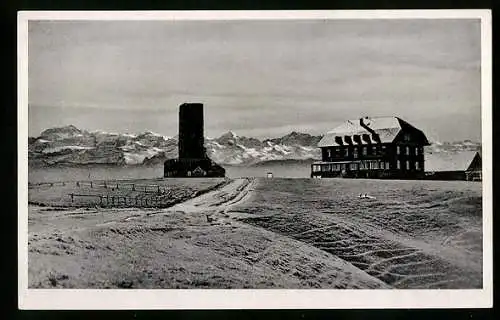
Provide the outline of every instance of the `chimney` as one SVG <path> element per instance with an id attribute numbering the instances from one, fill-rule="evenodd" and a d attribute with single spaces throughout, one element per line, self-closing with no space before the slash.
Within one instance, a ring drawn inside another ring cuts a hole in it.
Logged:
<path id="1" fill-rule="evenodd" d="M 364 122 L 364 119 L 370 119 L 367 117 L 363 118 L 361 118 L 359 119 L 360 123 L 361 126 L 369 132 L 370 132 L 372 136 L 372 140 L 378 143 L 381 143 L 380 138 L 377 133 Z M 365 137 L 365 135 L 363 135 L 363 140 L 367 140 Z"/>

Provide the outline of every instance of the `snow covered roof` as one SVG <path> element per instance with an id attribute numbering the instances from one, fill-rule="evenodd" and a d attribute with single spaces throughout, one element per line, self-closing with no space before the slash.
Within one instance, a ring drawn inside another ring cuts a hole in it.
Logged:
<path id="1" fill-rule="evenodd" d="M 455 171 L 466 171 L 471 164 L 478 151 L 460 151 L 458 152 L 452 152 L 448 153 L 442 152 L 431 153 L 425 155 L 425 171 L 432 172 Z"/>
<path id="2" fill-rule="evenodd" d="M 380 117 L 370 118 L 366 117 L 362 118 L 365 125 L 375 132 L 379 136 L 382 143 L 392 142 L 401 129 L 401 122 L 402 120 L 396 117 Z M 371 132 L 361 125 L 359 118 L 354 120 L 347 120 L 342 124 L 325 134 L 318 144 L 318 147 L 339 145 L 335 140 L 336 136 L 340 137 L 358 135 L 367 134 L 371 136 Z"/>

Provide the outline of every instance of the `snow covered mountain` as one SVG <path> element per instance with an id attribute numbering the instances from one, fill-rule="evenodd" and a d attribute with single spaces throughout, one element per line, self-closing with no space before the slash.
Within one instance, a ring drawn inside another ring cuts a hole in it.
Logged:
<path id="1" fill-rule="evenodd" d="M 48 129 L 42 132 L 39 137 L 30 137 L 28 142 L 29 160 L 30 165 L 37 166 L 47 166 L 68 164 L 79 165 L 97 164 L 110 165 L 157 165 L 170 158 L 178 157 L 177 142 L 177 137 L 167 137 L 148 131 L 138 134 L 111 133 L 102 131 L 88 131 L 79 129 L 72 125 Z M 320 150 L 316 147 L 321 137 L 303 133 L 293 132 L 282 137 L 263 140 L 250 137 L 239 136 L 230 131 L 217 138 L 205 138 L 205 145 L 209 157 L 218 163 L 224 165 L 253 165 L 266 162 L 320 159 Z M 427 152 L 442 152 L 462 150 L 479 150 L 481 144 L 470 141 L 443 143 L 436 142 L 427 148 Z"/>
<path id="2" fill-rule="evenodd" d="M 79 129 L 72 125 L 48 129 L 42 132 L 38 138 L 30 137 L 28 142 L 29 158 L 30 164 L 42 166 L 46 165 L 71 164 L 144 165 L 156 165 L 169 158 L 174 158 L 178 157 L 177 142 L 177 137 L 167 137 L 149 131 L 138 134 L 129 134 L 111 133 L 100 131 L 88 131 Z M 228 132 L 217 138 L 205 138 L 205 144 L 209 157 L 220 164 L 237 165 L 248 165 L 271 160 L 298 159 L 311 159 L 319 157 L 319 150 L 315 147 L 321 137 L 307 134 L 294 132 L 281 138 L 261 140 L 255 138 L 239 136 L 232 132 Z"/>

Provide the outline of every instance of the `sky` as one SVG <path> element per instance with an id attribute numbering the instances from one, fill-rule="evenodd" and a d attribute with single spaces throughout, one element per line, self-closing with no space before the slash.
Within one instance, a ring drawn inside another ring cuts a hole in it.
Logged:
<path id="1" fill-rule="evenodd" d="M 30 21 L 28 33 L 29 136 L 36 136 L 46 128 L 72 124 L 82 129 L 134 133 L 148 130 L 169 136 L 177 135 L 178 106 L 185 102 L 200 102 L 204 104 L 206 137 L 215 137 L 230 130 L 240 135 L 262 138 L 282 136 L 293 131 L 322 134 L 344 121 L 365 116 L 398 116 L 425 132 L 434 141 L 480 140 L 481 125 L 480 97 L 481 75 L 480 20 L 421 19 L 421 20 L 329 20 L 209 21 Z"/>

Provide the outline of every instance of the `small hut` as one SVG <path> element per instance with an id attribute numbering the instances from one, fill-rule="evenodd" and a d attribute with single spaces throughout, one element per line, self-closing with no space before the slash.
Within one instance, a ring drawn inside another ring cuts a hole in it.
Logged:
<path id="1" fill-rule="evenodd" d="M 431 153 L 426 155 L 426 167 L 425 178 L 431 180 L 457 180 L 478 181 L 482 181 L 482 159 L 480 153 L 476 151 L 460 151 L 462 152 L 444 153 L 445 152 Z"/>

